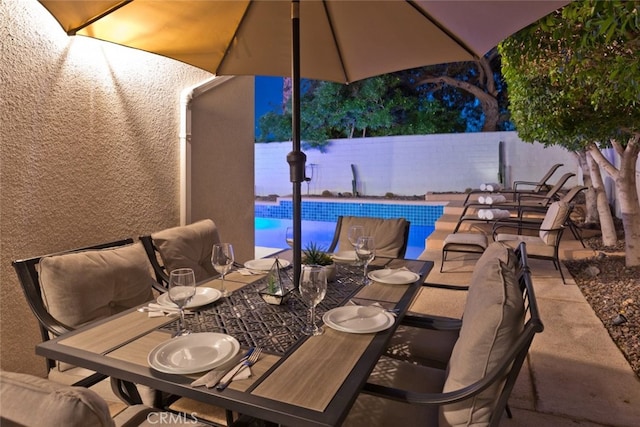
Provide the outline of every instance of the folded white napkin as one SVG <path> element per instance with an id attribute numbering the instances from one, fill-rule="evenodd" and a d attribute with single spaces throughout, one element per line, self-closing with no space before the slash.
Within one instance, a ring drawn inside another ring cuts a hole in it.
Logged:
<path id="1" fill-rule="evenodd" d="M 506 202 L 506 197 L 502 195 L 495 195 L 493 196 L 486 196 L 484 199 L 484 203 L 487 204 L 502 203 Z"/>
<path id="2" fill-rule="evenodd" d="M 230 361 L 208 372 L 191 383 L 191 386 L 195 387 L 204 385 L 208 388 L 214 387 L 227 372 L 239 363 L 243 356 L 244 355 L 238 355 Z M 250 378 L 252 374 L 250 367 L 245 366 L 236 373 L 232 379 L 232 381 Z"/>
<path id="3" fill-rule="evenodd" d="M 241 275 L 245 275 L 248 276 L 256 274 L 261 274 L 259 273 L 246 268 L 238 268 L 236 271 L 240 273 Z"/>
<path id="4" fill-rule="evenodd" d="M 176 307 L 169 307 L 154 303 L 150 303 L 147 305 L 148 311 L 148 317 L 160 317 L 168 315 L 174 315 L 179 314 L 179 309 Z"/>
<path id="5" fill-rule="evenodd" d="M 485 219 L 489 220 L 498 219 L 509 218 L 511 213 L 507 210 L 495 209 L 487 209 L 489 210 L 485 210 Z"/>
<path id="6" fill-rule="evenodd" d="M 409 271 L 409 269 L 405 267 L 400 267 L 402 268 L 395 269 L 389 268 L 385 268 L 380 270 L 379 269 L 377 273 L 380 278 L 391 276 L 397 272 L 400 271 Z"/>
<path id="7" fill-rule="evenodd" d="M 388 312 L 388 313 L 394 317 L 397 317 L 397 312 L 393 310 L 389 310 L 382 306 L 378 301 L 368 306 L 370 307 L 374 307 L 378 308 L 382 311 Z M 352 305 L 359 306 L 367 306 L 365 305 L 356 303 L 355 301 L 351 300 L 348 302 Z"/>

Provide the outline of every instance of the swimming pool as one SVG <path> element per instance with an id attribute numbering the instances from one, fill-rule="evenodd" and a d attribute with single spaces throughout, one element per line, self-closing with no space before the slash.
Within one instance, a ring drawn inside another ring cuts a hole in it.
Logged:
<path id="1" fill-rule="evenodd" d="M 425 240 L 434 229 L 435 221 L 443 214 L 444 206 L 440 204 L 421 202 L 408 202 L 400 204 L 396 201 L 380 201 L 372 202 L 350 199 L 340 200 L 330 199 L 316 200 L 302 200 L 302 245 L 303 249 L 311 241 L 328 248 L 333 238 L 337 217 L 341 215 L 364 216 L 383 218 L 404 218 L 411 222 L 406 258 L 415 258 L 425 249 Z M 287 248 L 285 241 L 285 234 L 286 228 L 292 225 L 292 205 L 291 200 L 282 198 L 275 202 L 257 202 L 255 206 L 255 245 L 276 248 Z"/>
<path id="2" fill-rule="evenodd" d="M 288 219 L 260 218 L 255 218 L 255 245 L 273 248 L 288 248 L 285 242 L 285 232 L 286 228 L 292 225 L 292 221 Z M 329 247 L 332 241 L 335 229 L 335 223 L 319 221 L 308 221 L 302 220 L 302 249 L 311 241 L 325 248 Z M 418 226 L 411 224 L 410 226 L 409 241 L 405 258 L 416 258 L 425 248 L 425 239 L 433 230 L 434 226 Z"/>

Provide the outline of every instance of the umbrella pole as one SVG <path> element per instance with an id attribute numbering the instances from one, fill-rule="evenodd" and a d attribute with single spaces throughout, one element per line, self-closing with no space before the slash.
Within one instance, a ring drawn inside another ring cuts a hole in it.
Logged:
<path id="1" fill-rule="evenodd" d="M 301 271 L 301 222 L 302 218 L 301 213 L 302 202 L 301 185 L 305 177 L 305 168 L 306 156 L 301 150 L 300 109 L 300 34 L 299 11 L 299 0 L 292 0 L 291 5 L 292 31 L 292 137 L 293 151 L 287 155 L 287 161 L 290 166 L 290 178 L 293 188 L 292 211 L 293 221 L 293 274 L 294 286 L 298 287 Z"/>

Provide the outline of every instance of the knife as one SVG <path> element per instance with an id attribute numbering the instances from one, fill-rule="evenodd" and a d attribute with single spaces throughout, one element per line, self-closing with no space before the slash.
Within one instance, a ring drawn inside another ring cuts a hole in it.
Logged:
<path id="1" fill-rule="evenodd" d="M 224 364 L 215 368 L 192 382 L 191 386 L 195 387 L 200 386 L 206 386 L 207 388 L 211 388 L 218 384 L 223 377 L 228 373 L 236 366 L 243 361 L 251 354 L 252 350 L 250 349 L 244 356 L 238 355 L 234 356 L 231 360 Z"/>
<path id="2" fill-rule="evenodd" d="M 248 351 L 245 354 L 238 362 L 225 372 L 225 374 L 221 376 L 221 379 L 215 384 L 219 384 L 225 380 L 230 373 L 237 370 L 237 368 L 245 362 L 253 352 L 254 351 L 254 347 L 250 347 Z"/>
<path id="3" fill-rule="evenodd" d="M 221 378 L 216 387 L 217 390 L 224 390 L 229 384 L 235 375 L 242 370 L 244 364 L 251 355 L 255 349 L 254 347 L 251 347 L 245 356 L 245 357 L 232 368 L 228 370 L 226 374 Z"/>

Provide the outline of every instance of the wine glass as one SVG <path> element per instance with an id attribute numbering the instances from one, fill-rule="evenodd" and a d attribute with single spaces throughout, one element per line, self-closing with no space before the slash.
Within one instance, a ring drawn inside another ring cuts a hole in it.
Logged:
<path id="1" fill-rule="evenodd" d="M 177 332 L 173 335 L 175 336 L 190 335 L 190 331 L 185 328 L 184 308 L 196 293 L 196 283 L 194 271 L 190 268 L 180 268 L 171 271 L 169 279 L 169 288 L 168 292 L 169 298 L 173 303 L 177 305 L 180 311 L 180 319 Z"/>
<path id="2" fill-rule="evenodd" d="M 371 236 L 363 236 L 358 239 L 356 246 L 356 252 L 358 259 L 362 261 L 364 266 L 364 272 L 363 285 L 368 285 L 370 282 L 367 276 L 369 263 L 375 258 L 375 239 Z"/>
<path id="3" fill-rule="evenodd" d="M 310 307 L 309 320 L 307 325 L 301 331 L 306 335 L 322 335 L 323 329 L 315 324 L 315 306 L 324 299 L 327 288 L 327 281 L 325 269 L 321 266 L 317 265 L 303 265 L 300 278 L 299 287 L 300 294 L 302 298 Z"/>
<path id="4" fill-rule="evenodd" d="M 294 239 L 293 236 L 293 227 L 287 227 L 285 233 L 285 240 L 288 246 L 292 248 L 293 248 Z"/>
<path id="5" fill-rule="evenodd" d="M 364 236 L 364 227 L 360 225 L 354 225 L 349 228 L 348 233 L 348 239 L 354 249 L 354 253 L 359 238 L 363 236 Z M 355 262 L 358 263 L 359 259 L 356 254 L 355 258 Z"/>
<path id="6" fill-rule="evenodd" d="M 223 297 L 228 297 L 229 293 L 225 286 L 224 282 L 226 273 L 230 271 L 234 262 L 234 253 L 232 244 L 228 243 L 219 243 L 213 245 L 211 259 L 212 264 L 216 271 L 221 274 L 221 291 Z"/>

